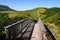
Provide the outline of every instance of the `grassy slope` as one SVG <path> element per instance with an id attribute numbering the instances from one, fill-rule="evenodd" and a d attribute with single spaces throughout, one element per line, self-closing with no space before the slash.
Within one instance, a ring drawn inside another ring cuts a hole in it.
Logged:
<path id="1" fill-rule="evenodd" d="M 58 8 L 50 8 L 52 9 L 47 9 L 49 10 L 45 13 L 42 13 L 46 15 L 48 16 L 46 17 L 45 17 L 42 19 L 45 24 L 46 24 L 53 34 L 55 36 L 56 40 L 60 40 L 59 36 L 60 38 L 60 11 L 59 13 L 60 9 Z M 48 14 L 48 13 L 49 13 L 50 14 Z M 47 14 L 46 14 L 46 13 L 47 13 Z"/>
<path id="2" fill-rule="evenodd" d="M 8 18 L 2 16 L 3 17 L 2 21 L 3 19 L 4 21 L 4 17 L 6 20 L 9 20 L 7 24 L 8 25 L 18 21 L 27 17 L 30 17 L 30 20 L 35 21 L 33 20 L 38 20 L 39 16 L 42 20 L 48 27 L 54 35 L 57 40 L 59 39 L 60 40 L 59 36 L 60 38 L 59 34 L 60 36 L 59 32 L 60 34 L 60 11 L 59 13 L 60 9 L 60 8 L 52 8 L 48 9 L 44 8 L 35 8 L 35 9 L 24 11 L 1 11 L 0 13 L 5 14 L 3 13 L 7 13 L 8 14 Z M 1 21 L 2 25 L 7 26 L 3 24 L 7 22 L 5 21 L 2 23 Z M 56 32 L 53 31 L 56 30 Z M 52 24 L 52 25 L 51 26 L 51 24 Z M 54 28 L 54 29 L 53 30 L 53 28 Z M 58 31 L 57 32 L 57 30 L 58 30 Z M 57 34 L 58 34 L 58 35 L 57 36 Z"/>

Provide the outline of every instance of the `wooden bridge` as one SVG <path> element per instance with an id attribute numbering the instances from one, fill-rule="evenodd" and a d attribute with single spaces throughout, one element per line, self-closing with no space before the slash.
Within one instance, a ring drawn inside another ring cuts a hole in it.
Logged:
<path id="1" fill-rule="evenodd" d="M 26 18 L 22 20 L 11 25 L 5 27 L 4 30 L 5 28 L 6 40 L 47 40 L 46 33 L 46 29 L 43 24 L 40 18 L 37 23 L 33 22 L 30 21 L 29 18 Z M 52 39 L 54 38 L 54 36 L 51 40 L 54 40 L 56 39 Z M 52 37 L 51 35 L 50 37 Z"/>

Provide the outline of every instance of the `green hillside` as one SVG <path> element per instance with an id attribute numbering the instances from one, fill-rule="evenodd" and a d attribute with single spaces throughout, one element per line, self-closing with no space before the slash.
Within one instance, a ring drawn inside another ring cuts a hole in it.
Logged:
<path id="1" fill-rule="evenodd" d="M 57 40 L 60 40 L 59 36 L 60 38 L 60 8 L 56 7 L 50 8 L 45 8 L 41 7 L 29 10 L 23 11 L 12 11 L 11 8 L 10 8 L 6 6 L 1 6 L 0 4 L 0 35 L 3 35 L 4 33 L 4 27 L 11 24 L 16 22 L 27 17 L 29 17 L 32 22 L 35 21 L 37 21 L 39 17 L 41 18 L 44 24 L 48 26 L 48 27 L 51 31 Z M 55 31 L 54 32 L 54 30 L 55 30 Z"/>
<path id="2" fill-rule="evenodd" d="M 41 15 L 47 15 L 43 18 L 42 19 L 43 21 L 48 27 L 53 34 L 56 39 L 56 40 L 60 40 L 60 8 L 51 8 L 49 9 Z"/>

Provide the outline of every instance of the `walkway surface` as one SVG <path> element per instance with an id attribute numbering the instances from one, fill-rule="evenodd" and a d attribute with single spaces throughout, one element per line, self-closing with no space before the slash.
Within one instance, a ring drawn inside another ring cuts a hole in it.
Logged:
<path id="1" fill-rule="evenodd" d="M 32 40 L 47 40 L 45 34 L 46 31 L 43 24 L 41 20 L 39 19 L 37 23 L 35 24 L 33 32 L 31 39 Z"/>
<path id="2" fill-rule="evenodd" d="M 42 37 L 40 29 L 38 23 L 36 23 L 34 29 L 31 39 L 32 40 L 42 40 Z"/>

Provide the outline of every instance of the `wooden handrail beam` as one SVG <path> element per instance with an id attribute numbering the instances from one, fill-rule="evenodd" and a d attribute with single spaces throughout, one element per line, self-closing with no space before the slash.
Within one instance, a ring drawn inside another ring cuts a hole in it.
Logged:
<path id="1" fill-rule="evenodd" d="M 27 17 L 26 19 L 24 19 L 15 23 L 14 23 L 11 25 L 4 27 L 6 35 L 6 39 L 9 40 L 14 39 L 22 32 L 24 28 L 27 28 L 25 27 L 29 24 L 30 26 L 30 21 Z"/>

